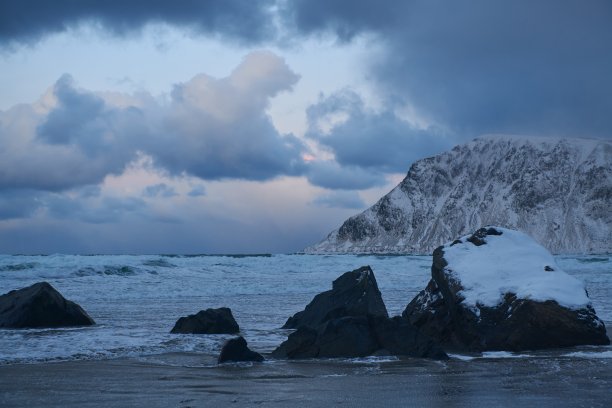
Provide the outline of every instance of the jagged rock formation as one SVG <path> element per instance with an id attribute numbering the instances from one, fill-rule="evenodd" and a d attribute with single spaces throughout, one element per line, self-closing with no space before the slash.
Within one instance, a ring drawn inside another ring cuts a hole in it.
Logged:
<path id="1" fill-rule="evenodd" d="M 612 253 L 612 143 L 602 140 L 545 138 L 502 136 L 486 136 L 456 147 L 448 152 L 415 162 L 402 182 L 373 206 L 362 213 L 348 219 L 324 240 L 306 249 L 305 253 L 399 253 L 430 254 L 438 245 L 485 225 L 497 225 L 525 232 L 553 253 Z"/>
<path id="2" fill-rule="evenodd" d="M 368 265 L 344 274 L 334 281 L 332 290 L 320 293 L 306 306 L 305 310 L 297 313 L 287 321 L 284 328 L 298 328 L 271 354 L 275 358 L 301 359 L 308 358 L 362 357 L 374 354 L 397 355 L 442 359 L 449 358 L 439 345 L 423 334 L 406 319 L 399 317 L 389 318 L 372 270 Z"/>
<path id="3" fill-rule="evenodd" d="M 610 343 L 604 323 L 597 317 L 582 283 L 560 270 L 556 265 L 553 256 L 526 235 L 519 232 L 496 227 L 478 229 L 474 234 L 463 237 L 436 249 L 433 256 L 432 278 L 427 287 L 410 302 L 403 314 L 413 325 L 448 349 L 475 351 L 496 350 L 507 350 L 516 351 L 584 345 L 605 345 Z"/>
<path id="4" fill-rule="evenodd" d="M 328 320 L 335 318 L 353 316 L 376 316 L 389 317 L 385 306 L 372 269 L 367 265 L 353 271 L 347 272 L 332 282 L 332 290 L 320 293 L 309 303 L 303 311 L 297 313 L 288 319 L 283 328 L 292 329 L 304 326 L 315 328 Z"/>
<path id="5" fill-rule="evenodd" d="M 94 320 L 77 304 L 64 298 L 60 293 L 47 282 L 39 282 L 28 287 L 12 291 L 0 296 L 0 328 L 50 328 L 76 326 L 87 326 L 95 324 Z"/>

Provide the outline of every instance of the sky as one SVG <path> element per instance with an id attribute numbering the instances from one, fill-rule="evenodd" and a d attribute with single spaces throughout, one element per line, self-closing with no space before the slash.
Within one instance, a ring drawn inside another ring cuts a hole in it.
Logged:
<path id="1" fill-rule="evenodd" d="M 596 138 L 612 138 L 612 3 L 605 0 L 467 0 L 462 2 L 431 0 L 204 0 L 164 1 L 160 0 L 82 1 L 2 0 L 0 6 L 0 253 L 293 253 L 319 240 L 349 217 L 370 206 L 402 180 L 412 162 L 485 134 Z"/>

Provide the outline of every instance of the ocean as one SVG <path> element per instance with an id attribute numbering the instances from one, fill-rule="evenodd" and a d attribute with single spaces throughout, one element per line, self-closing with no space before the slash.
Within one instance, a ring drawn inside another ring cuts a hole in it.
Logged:
<path id="1" fill-rule="evenodd" d="M 252 348 L 261 352 L 270 352 L 285 339 L 287 331 L 279 329 L 290 316 L 304 308 L 317 293 L 330 289 L 332 281 L 343 273 L 367 264 L 372 267 L 390 315 L 399 315 L 409 302 L 426 284 L 430 277 L 431 256 L 281 255 L 239 256 L 106 256 L 49 255 L 45 256 L 0 256 L 0 293 L 24 287 L 39 281 L 48 281 L 67 298 L 80 304 L 97 323 L 93 327 L 61 329 L 0 330 L 0 363 L 8 363 L 132 357 L 178 352 L 194 352 L 217 355 L 221 344 L 229 336 L 169 334 L 177 318 L 208 308 L 225 307 L 231 308 L 243 334 Z M 556 258 L 559 267 L 584 282 L 597 312 L 608 328 L 612 327 L 612 259 L 607 256 L 591 256 L 573 257 L 561 256 Z"/>
<path id="2" fill-rule="evenodd" d="M 119 387 L 119 396 L 135 387 L 156 387 L 173 372 L 181 379 L 172 389 L 192 389 L 189 382 L 206 378 L 220 388 L 215 396 L 222 405 L 232 398 L 250 404 L 261 398 L 285 398 L 286 387 L 310 387 L 313 405 L 319 405 L 316 387 L 330 386 L 337 380 L 336 397 L 344 398 L 344 387 L 364 383 L 386 390 L 388 381 L 408 381 L 407 389 L 417 393 L 434 386 L 426 380 L 436 378 L 439 388 L 424 396 L 424 401 L 439 403 L 456 400 L 454 392 L 470 396 L 465 406 L 485 401 L 513 405 L 518 394 L 539 396 L 524 402 L 555 406 L 563 405 L 583 391 L 589 393 L 588 406 L 606 406 L 612 375 L 612 347 L 590 346 L 536 352 L 453 354 L 448 362 L 380 357 L 326 361 L 287 362 L 270 360 L 260 366 L 248 364 L 230 369 L 217 367 L 216 358 L 224 341 L 231 336 L 170 334 L 170 330 L 178 318 L 207 308 L 230 307 L 251 349 L 268 354 L 286 338 L 288 331 L 280 329 L 288 317 L 303 309 L 317 293 L 330 289 L 332 281 L 345 272 L 367 264 L 372 267 L 390 315 L 398 315 L 429 280 L 432 258 L 427 256 L 285 255 L 231 256 L 127 255 L 115 256 L 101 255 L 83 256 L 73 255 L 17 256 L 2 255 L 0 259 L 0 294 L 41 281 L 48 281 L 67 298 L 80 304 L 97 323 L 92 327 L 57 329 L 0 330 L 0 373 L 5 373 L 0 382 L 0 405 L 46 405 L 48 394 L 35 401 L 31 397 L 54 377 L 65 378 L 65 394 L 56 391 L 54 403 L 68 404 L 75 397 L 73 406 L 83 406 L 88 396 L 71 393 L 83 381 L 95 382 L 95 387 Z M 597 314 L 606 324 L 609 333 L 612 326 L 612 256 L 556 256 L 557 266 L 584 282 Z M 276 391 L 253 391 L 252 399 L 243 399 L 244 386 L 228 380 L 228 370 L 239 370 L 234 374 L 250 384 L 250 377 Z M 117 372 L 133 372 L 135 377 L 160 372 L 149 384 L 115 383 Z M 548 381 L 550 392 L 539 395 L 538 380 L 542 384 Z M 111 399 L 105 405 L 122 406 L 126 399 Z M 403 393 L 388 403 L 401 405 Z M 158 406 L 170 404 L 175 400 L 162 399 Z M 498 384 L 482 388 L 477 382 Z M 364 391 L 362 402 L 373 397 Z M 43 375 L 38 386 L 33 377 Z M 140 364 L 148 364 L 146 371 Z"/>

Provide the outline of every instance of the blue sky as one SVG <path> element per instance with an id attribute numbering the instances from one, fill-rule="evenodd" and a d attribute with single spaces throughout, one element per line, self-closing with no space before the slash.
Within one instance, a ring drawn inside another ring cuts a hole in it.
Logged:
<path id="1" fill-rule="evenodd" d="M 182 253 L 293 252 L 320 239 L 349 216 L 369 206 L 401 180 L 412 162 L 483 134 L 497 133 L 598 138 L 609 138 L 612 131 L 612 7 L 607 1 L 350 1 L 346 0 L 192 1 L 19 1 L 7 0 L 0 3 L 0 251 L 4 253 Z"/>

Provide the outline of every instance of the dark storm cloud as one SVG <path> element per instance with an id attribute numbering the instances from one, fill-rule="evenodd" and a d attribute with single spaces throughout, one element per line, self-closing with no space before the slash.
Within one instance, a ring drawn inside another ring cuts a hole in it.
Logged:
<path id="1" fill-rule="evenodd" d="M 380 112 L 369 111 L 359 96 L 352 91 L 343 91 L 322 99 L 318 103 L 308 108 L 307 115 L 309 128 L 306 135 L 332 151 L 338 164 L 344 167 L 356 167 L 379 173 L 406 172 L 411 162 L 422 157 L 435 154 L 452 145 L 441 130 L 435 127 L 420 129 L 408 122 L 399 118 L 393 111 L 387 109 Z M 320 122 L 326 123 L 326 118 L 338 116 L 342 119 L 337 123 L 331 125 L 331 129 L 322 129 Z"/>
<path id="2" fill-rule="evenodd" d="M 373 77 L 392 100 L 408 101 L 425 117 L 466 137 L 492 132 L 612 137 L 612 22 L 612 3 L 604 0 L 582 1 L 504 1 L 476 0 L 464 2 L 433 1 L 387 2 L 336 0 L 304 0 L 286 3 L 284 14 L 289 26 L 304 34 L 330 32 L 347 41 L 360 34 L 373 32 L 386 47 L 385 58 L 371 63 Z"/>
<path id="3" fill-rule="evenodd" d="M 282 4 L 280 12 L 286 22 L 289 29 L 293 29 L 300 33 L 310 34 L 325 31 L 330 31 L 337 35 L 342 41 L 348 41 L 365 31 L 379 30 L 395 26 L 405 18 L 405 14 L 409 9 L 410 1 L 402 1 L 386 0 L 380 1 L 362 0 L 294 0 Z"/>
<path id="4" fill-rule="evenodd" d="M 146 25 L 152 23 L 163 23 L 190 29 L 197 33 L 219 35 L 244 43 L 255 43 L 274 36 L 275 32 L 270 13 L 274 0 L 183 0 L 176 2 L 161 0 L 135 0 L 123 1 L 89 0 L 76 1 L 72 0 L 3 0 L 0 4 L 0 44 L 32 43 L 49 34 L 60 33 L 86 23 L 97 25 L 115 35 L 123 36 L 137 32 Z"/>
<path id="5" fill-rule="evenodd" d="M 184 83 L 176 85 L 168 102 L 162 103 L 147 95 L 114 95 L 121 103 L 111 103 L 98 94 L 77 87 L 71 77 L 65 75 L 58 80 L 44 100 L 31 105 L 20 105 L 0 114 L 0 189 L 15 188 L 58 191 L 102 182 L 106 176 L 121 173 L 142 154 L 151 157 L 156 166 L 175 176 L 190 175 L 209 180 L 238 179 L 263 181 L 284 175 L 299 175 L 305 171 L 302 155 L 305 147 L 294 135 L 279 135 L 266 112 L 270 99 L 282 91 L 291 89 L 299 77 L 293 73 L 281 58 L 269 52 L 255 52 L 248 55 L 229 77 L 218 79 L 202 74 Z"/>

